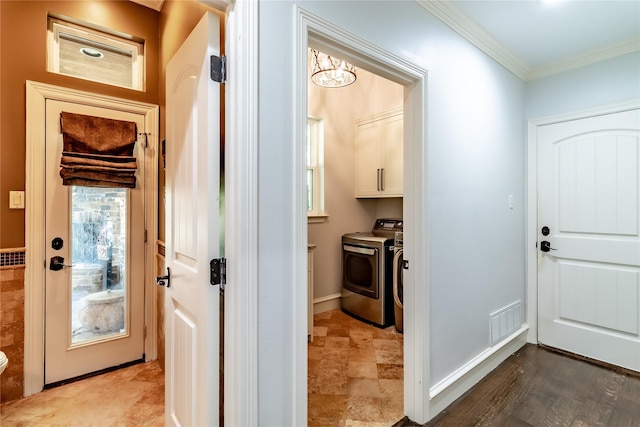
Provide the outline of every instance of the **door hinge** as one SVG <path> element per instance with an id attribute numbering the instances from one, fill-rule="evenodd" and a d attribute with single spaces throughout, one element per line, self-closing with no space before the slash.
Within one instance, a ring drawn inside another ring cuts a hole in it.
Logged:
<path id="1" fill-rule="evenodd" d="M 226 285 L 226 258 L 217 258 L 210 261 L 210 285 Z"/>
<path id="2" fill-rule="evenodd" d="M 219 57 L 219 56 L 212 55 L 210 59 L 211 63 L 211 79 L 216 82 L 221 83 L 226 83 L 227 67 L 227 60 L 226 56 Z"/>
<path id="3" fill-rule="evenodd" d="M 148 233 L 146 229 L 144 231 L 144 243 L 147 243 L 148 239 Z"/>

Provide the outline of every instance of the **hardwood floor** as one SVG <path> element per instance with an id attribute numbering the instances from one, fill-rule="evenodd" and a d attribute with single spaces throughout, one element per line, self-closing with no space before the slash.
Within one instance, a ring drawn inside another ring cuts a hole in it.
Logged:
<path id="1" fill-rule="evenodd" d="M 471 390 L 425 426 L 504 426 L 525 427 L 567 426 L 572 427 L 601 426 L 622 427 L 640 426 L 640 377 L 623 372 L 619 372 L 533 345 L 526 345 L 507 360 Z M 419 425 L 407 420 L 396 426 L 414 426 Z"/>

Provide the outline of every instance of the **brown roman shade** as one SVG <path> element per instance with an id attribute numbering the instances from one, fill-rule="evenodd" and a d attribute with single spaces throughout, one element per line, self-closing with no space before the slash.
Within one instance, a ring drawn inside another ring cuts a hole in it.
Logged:
<path id="1" fill-rule="evenodd" d="M 63 137 L 63 149 L 60 166 L 60 175 L 63 180 L 63 185 L 72 185 L 102 187 L 118 187 L 135 188 L 136 184 L 135 174 L 137 167 L 136 159 L 133 155 L 134 148 L 137 137 L 137 131 L 135 122 L 130 122 L 65 112 L 61 112 L 61 125 Z"/>

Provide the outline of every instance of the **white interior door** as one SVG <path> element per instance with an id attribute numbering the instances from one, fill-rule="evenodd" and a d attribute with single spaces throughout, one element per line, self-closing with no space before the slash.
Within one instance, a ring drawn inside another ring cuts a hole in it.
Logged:
<path id="1" fill-rule="evenodd" d="M 180 426 L 205 426 L 218 424 L 219 368 L 219 288 L 209 285 L 209 261 L 218 256 L 220 249 L 219 225 L 220 145 L 220 86 L 209 78 L 209 55 L 219 55 L 219 18 L 207 12 L 167 66 L 167 132 L 166 155 L 167 159 L 166 182 L 166 264 L 170 271 L 170 286 L 166 288 L 165 303 L 166 371 L 166 424 Z"/>
<path id="2" fill-rule="evenodd" d="M 62 148 L 62 136 L 60 128 L 60 112 L 66 112 L 127 121 L 136 123 L 138 132 L 145 132 L 145 115 L 77 103 L 47 99 L 46 103 L 45 232 L 46 271 L 45 276 L 45 385 L 141 359 L 144 352 L 144 315 L 145 197 L 145 139 L 138 137 L 134 152 L 138 164 L 136 189 L 71 186 L 63 186 L 59 173 Z M 53 257 L 60 257 L 59 267 L 52 266 Z"/>
<path id="3" fill-rule="evenodd" d="M 539 341 L 544 344 L 640 372 L 640 181 L 640 110 L 629 111 L 543 126 L 538 129 L 538 239 Z M 548 251 L 542 251 L 544 242 L 549 242 Z"/>

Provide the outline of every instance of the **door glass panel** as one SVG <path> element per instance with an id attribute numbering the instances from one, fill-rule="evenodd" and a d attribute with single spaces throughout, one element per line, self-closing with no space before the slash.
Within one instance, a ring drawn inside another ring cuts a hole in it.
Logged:
<path id="1" fill-rule="evenodd" d="M 71 281 L 72 309 L 71 330 L 72 344 L 81 344 L 88 341 L 105 338 L 126 332 L 126 313 L 128 241 L 128 219 L 129 189 L 71 186 L 72 235 L 71 250 L 72 256 Z"/>

